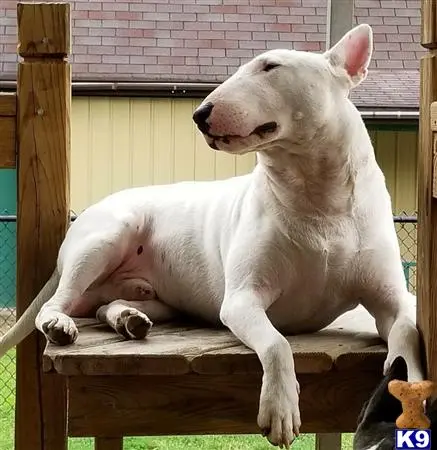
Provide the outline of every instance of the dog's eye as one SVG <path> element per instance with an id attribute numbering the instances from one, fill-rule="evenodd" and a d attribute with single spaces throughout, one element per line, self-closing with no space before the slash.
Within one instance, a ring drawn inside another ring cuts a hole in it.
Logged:
<path id="1" fill-rule="evenodd" d="M 280 65 L 281 64 L 273 63 L 268 63 L 264 66 L 263 71 L 268 72 L 275 68 L 279 67 Z"/>

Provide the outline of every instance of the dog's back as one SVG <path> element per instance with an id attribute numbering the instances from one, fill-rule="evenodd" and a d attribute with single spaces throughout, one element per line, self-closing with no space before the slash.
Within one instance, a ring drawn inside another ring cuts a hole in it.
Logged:
<path id="1" fill-rule="evenodd" d="M 389 393 L 388 388 L 389 381 L 395 379 L 407 381 L 407 366 L 403 357 L 398 357 L 393 363 L 388 373 L 374 391 L 369 399 L 364 405 L 358 419 L 358 426 L 354 438 L 353 446 L 354 450 L 393 450 L 395 447 L 395 432 L 396 428 L 395 421 L 402 412 L 402 407 L 400 402 Z M 431 434 L 437 435 L 437 402 L 435 402 L 427 408 L 427 414 L 431 421 Z M 437 444 L 434 444 L 433 448 L 437 448 Z"/>

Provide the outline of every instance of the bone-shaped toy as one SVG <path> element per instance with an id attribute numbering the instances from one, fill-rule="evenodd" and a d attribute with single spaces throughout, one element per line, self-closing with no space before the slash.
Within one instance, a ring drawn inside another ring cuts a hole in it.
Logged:
<path id="1" fill-rule="evenodd" d="M 432 395 L 436 390 L 437 386 L 434 382 L 427 380 L 419 382 L 409 382 L 398 380 L 391 380 L 388 385 L 388 389 L 391 394 L 401 402 L 402 406 L 402 414 L 397 418 L 396 423 L 397 428 L 426 429 L 430 427 L 430 421 L 424 412 L 424 401 Z"/>

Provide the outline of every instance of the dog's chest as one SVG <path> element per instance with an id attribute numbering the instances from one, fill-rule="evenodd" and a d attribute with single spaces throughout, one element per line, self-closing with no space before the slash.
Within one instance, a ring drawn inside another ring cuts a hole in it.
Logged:
<path id="1" fill-rule="evenodd" d="M 359 236 L 355 223 L 351 220 L 344 219 L 322 227 L 309 226 L 300 228 L 289 235 L 293 237 L 290 240 L 289 261 L 293 271 L 299 274 L 298 279 L 305 281 L 306 278 L 312 278 L 316 277 L 323 285 L 323 280 L 334 279 L 343 274 L 345 268 L 349 267 L 350 261 L 358 254 L 360 245 Z"/>
<path id="2" fill-rule="evenodd" d="M 359 253 L 359 244 L 356 233 L 353 227 L 345 227 L 329 233 L 329 240 L 326 233 L 313 233 L 310 239 L 303 239 L 297 244 L 293 245 L 288 258 L 288 269 L 283 281 L 284 287 L 281 295 L 270 308 L 269 315 L 273 323 L 280 328 L 295 332 L 315 331 L 328 324 L 343 312 L 356 306 L 357 301 L 352 292 L 356 277 L 356 264 Z"/>

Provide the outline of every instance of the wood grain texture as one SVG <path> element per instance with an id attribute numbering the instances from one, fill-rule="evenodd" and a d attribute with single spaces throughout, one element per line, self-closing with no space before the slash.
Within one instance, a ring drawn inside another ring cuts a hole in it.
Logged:
<path id="1" fill-rule="evenodd" d="M 437 197 L 437 132 L 433 131 L 432 138 L 432 196 L 435 200 Z"/>
<path id="2" fill-rule="evenodd" d="M 0 92 L 0 168 L 14 168 L 16 165 L 16 109 L 17 98 L 15 93 L 6 93 Z"/>
<path id="3" fill-rule="evenodd" d="M 337 433 L 317 433 L 316 436 L 316 441 L 315 450 L 341 450 L 341 446 L 342 438 L 341 434 Z"/>
<path id="4" fill-rule="evenodd" d="M 55 267 L 58 251 L 68 226 L 71 80 L 70 66 L 57 53 L 50 58 L 23 62 L 19 64 L 17 90 L 18 102 L 18 121 L 17 125 L 18 149 L 17 277 L 17 315 L 21 316 L 48 278 Z M 45 343 L 43 337 L 33 333 L 17 347 L 16 450 L 66 450 L 66 396 L 65 381 L 63 377 L 42 373 L 41 356 Z M 69 5 L 46 4 L 41 7 L 37 4 L 19 4 L 19 34 L 23 39 L 27 36 L 49 36 L 50 51 L 64 46 L 63 42 L 57 42 L 59 32 L 53 29 L 63 29 L 65 24 L 55 21 Z"/>
<path id="5" fill-rule="evenodd" d="M 437 57 L 431 53 L 421 58 L 421 75 L 419 137 L 418 160 L 418 213 L 417 236 L 417 317 L 419 329 L 423 340 L 426 358 L 428 377 L 433 380 L 437 380 L 437 269 L 437 200 L 432 198 L 433 188 L 433 139 L 431 127 L 431 103 L 437 100 Z"/>
<path id="6" fill-rule="evenodd" d="M 432 133 L 432 143 L 433 147 L 432 152 L 433 165 L 432 174 L 432 194 L 433 198 L 437 198 L 437 102 L 432 102 L 430 109 L 430 126 Z"/>
<path id="7" fill-rule="evenodd" d="M 426 48 L 437 48 L 437 5 L 435 0 L 422 0 L 421 3 L 422 20 L 421 23 L 421 45 Z"/>
<path id="8" fill-rule="evenodd" d="M 69 412 L 68 431 L 70 436 L 147 435 L 196 434 L 226 434 L 259 433 L 256 421 L 261 383 L 261 374 L 216 375 L 189 374 L 174 376 L 82 376 L 69 378 Z M 382 365 L 380 370 L 374 371 L 364 369 L 359 371 L 332 371 L 322 374 L 303 374 L 298 376 L 301 389 L 300 404 L 303 433 L 352 432 L 356 427 L 356 419 L 363 404 L 382 377 Z"/>
<path id="9" fill-rule="evenodd" d="M 17 306 L 19 316 L 24 311 L 50 275 L 55 265 L 60 244 L 65 235 L 69 209 L 68 198 L 70 130 L 68 125 L 70 110 L 67 86 L 70 78 L 70 68 L 67 63 L 30 64 L 25 62 L 19 65 L 19 129 L 18 228 L 18 276 L 17 287 L 19 292 Z"/>
<path id="10" fill-rule="evenodd" d="M 16 109 L 17 97 L 15 93 L 1 92 L 0 93 L 0 117 L 6 116 L 7 117 L 15 117 L 17 108 Z"/>
<path id="11" fill-rule="evenodd" d="M 432 102 L 431 105 L 430 109 L 431 125 L 431 130 L 433 131 L 437 131 L 437 102 Z"/>
<path id="12" fill-rule="evenodd" d="M 43 373 L 41 376 L 41 400 L 42 404 L 43 450 L 68 450 L 67 423 L 67 401 L 66 378 L 54 373 L 49 374 Z"/>
<path id="13" fill-rule="evenodd" d="M 125 341 L 115 334 L 113 330 L 90 319 L 78 319 L 79 337 L 75 344 L 65 347 L 48 344 L 44 353 L 44 369 L 66 375 L 170 375 L 193 373 L 215 375 L 260 373 L 261 367 L 258 358 L 254 352 L 240 343 L 227 329 L 210 329 L 180 324 L 155 326 L 148 337 L 143 341 Z M 314 334 L 287 337 L 294 352 L 296 372 L 301 373 L 324 373 L 335 367 L 343 370 L 366 366 L 376 368 L 382 367 L 386 354 L 386 347 L 377 334 L 372 317 L 361 306 L 354 311 L 348 312 L 326 329 Z"/>
<path id="14" fill-rule="evenodd" d="M 71 52 L 70 41 L 71 32 L 70 29 L 70 5 L 67 3 L 18 3 L 17 9 L 18 29 L 18 52 L 21 57 L 37 57 L 54 56 L 65 57 Z"/>
<path id="15" fill-rule="evenodd" d="M 2 116 L 0 112 L 0 168 L 14 168 L 16 165 L 16 118 L 12 116 Z"/>
<path id="16" fill-rule="evenodd" d="M 95 441 L 94 450 L 123 450 L 123 438 L 121 437 L 112 438 L 104 437 L 99 437 L 101 438 L 96 438 Z"/>
<path id="17" fill-rule="evenodd" d="M 432 168 L 432 196 L 437 199 L 437 102 L 433 102 L 431 105 L 431 123 L 430 125 L 432 133 L 432 161 L 433 159 Z"/>

